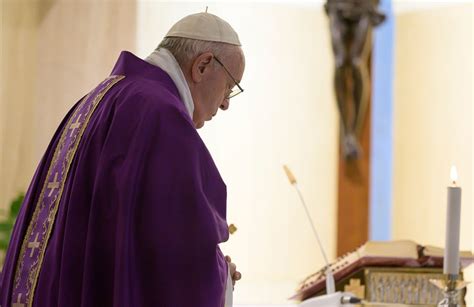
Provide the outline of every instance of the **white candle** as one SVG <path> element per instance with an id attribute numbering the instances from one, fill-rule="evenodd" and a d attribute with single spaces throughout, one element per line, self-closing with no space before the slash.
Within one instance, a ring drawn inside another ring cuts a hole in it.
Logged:
<path id="1" fill-rule="evenodd" d="M 459 250 L 460 228 L 461 200 L 461 188 L 457 186 L 456 187 L 457 173 L 455 166 L 452 166 L 451 171 L 451 175 L 452 185 L 448 187 L 446 230 L 445 244 L 444 261 L 444 265 L 443 270 L 444 274 L 448 274 L 455 275 L 459 274 Z"/>

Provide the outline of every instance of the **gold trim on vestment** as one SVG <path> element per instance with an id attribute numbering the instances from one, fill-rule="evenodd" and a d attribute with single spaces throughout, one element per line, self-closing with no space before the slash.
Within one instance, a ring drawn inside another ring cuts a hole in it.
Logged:
<path id="1" fill-rule="evenodd" d="M 89 110 L 82 111 L 87 115 L 85 121 L 81 124 L 79 132 L 70 144 L 61 169 L 61 180 L 58 193 L 51 203 L 49 210 L 49 215 L 43 224 L 42 240 L 40 241 L 38 258 L 32 265 L 29 271 L 28 278 L 26 285 L 26 306 L 31 307 L 34 300 L 34 294 L 37 282 L 40 274 L 44 256 L 54 224 L 67 175 L 81 139 L 91 117 L 99 103 L 110 88 L 126 76 L 111 76 L 103 82 L 111 81 L 105 88 L 101 89 L 99 93 L 94 97 Z M 39 214 L 45 205 L 44 200 L 44 195 L 49 183 L 48 180 L 50 178 L 52 169 L 56 166 L 60 153 L 63 149 L 66 137 L 70 130 L 72 121 L 87 102 L 95 89 L 82 100 L 68 120 L 66 126 L 63 128 L 60 139 L 57 145 L 51 162 L 37 203 L 22 244 L 17 264 L 14 282 L 14 290 L 19 287 L 24 258 L 28 256 L 26 253 L 28 245 L 33 229 L 36 229 Z"/>

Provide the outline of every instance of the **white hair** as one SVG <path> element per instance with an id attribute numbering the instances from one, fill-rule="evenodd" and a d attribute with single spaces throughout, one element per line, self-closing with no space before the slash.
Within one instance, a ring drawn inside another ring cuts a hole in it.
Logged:
<path id="1" fill-rule="evenodd" d="M 225 43 L 206 41 L 186 38 L 178 37 L 165 37 L 161 42 L 157 48 L 164 48 L 170 51 L 174 56 L 180 65 L 181 66 L 186 66 L 197 56 L 205 52 L 212 52 L 217 58 L 221 59 L 229 55 L 236 46 Z"/>

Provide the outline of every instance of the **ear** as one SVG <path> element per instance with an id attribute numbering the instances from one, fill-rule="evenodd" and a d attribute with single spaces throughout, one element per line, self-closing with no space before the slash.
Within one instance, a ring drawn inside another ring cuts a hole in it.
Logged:
<path id="1" fill-rule="evenodd" d="M 195 58 L 192 65 L 191 69 L 191 73 L 193 81 L 197 83 L 201 82 L 204 79 L 205 75 L 211 71 L 211 62 L 213 58 L 213 53 L 209 52 L 207 52 L 202 54 Z"/>

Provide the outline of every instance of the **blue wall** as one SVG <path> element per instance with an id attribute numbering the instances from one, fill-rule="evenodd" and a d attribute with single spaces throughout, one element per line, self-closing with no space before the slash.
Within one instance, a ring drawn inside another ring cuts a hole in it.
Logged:
<path id="1" fill-rule="evenodd" d="M 372 96 L 371 151 L 370 179 L 369 240 L 390 240 L 392 233 L 392 222 L 391 215 L 392 211 L 393 177 L 393 90 L 394 68 L 394 16 L 392 10 L 391 0 L 382 0 L 379 9 L 386 14 L 387 18 L 374 32 L 374 43 L 372 61 Z"/>

